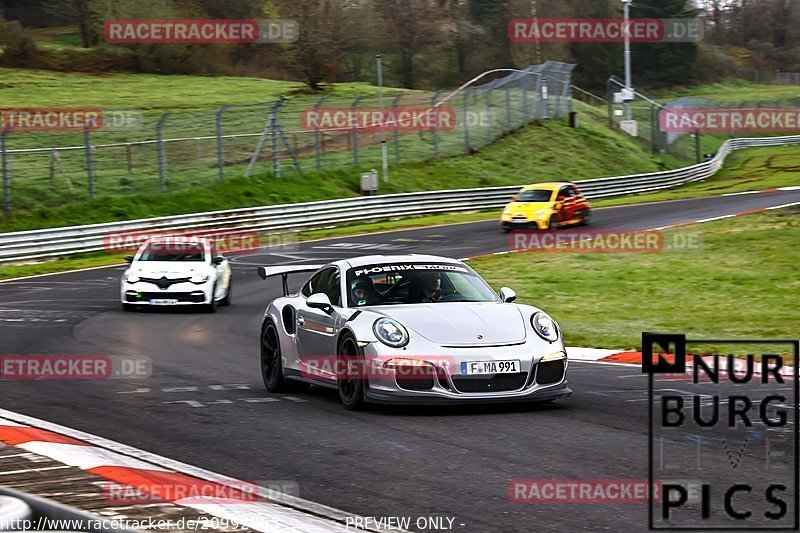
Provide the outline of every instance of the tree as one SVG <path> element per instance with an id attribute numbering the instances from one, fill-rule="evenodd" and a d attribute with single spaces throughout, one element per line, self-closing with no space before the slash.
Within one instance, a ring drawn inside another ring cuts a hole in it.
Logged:
<path id="1" fill-rule="evenodd" d="M 416 81 L 415 60 L 417 56 L 443 41 L 443 29 L 445 24 L 447 9 L 429 0 L 374 0 L 374 4 L 383 23 L 383 43 L 390 51 L 399 55 L 399 66 L 401 83 L 404 88 L 416 89 Z"/>
<path id="2" fill-rule="evenodd" d="M 286 66 L 302 77 L 304 82 L 313 90 L 320 90 L 324 82 L 331 81 L 339 65 L 346 48 L 349 32 L 353 25 L 348 9 L 351 3 L 346 0 L 281 0 L 274 3 L 281 17 L 294 20 L 298 23 L 299 33 L 297 41 L 286 46 L 285 61 Z"/>
<path id="3" fill-rule="evenodd" d="M 688 84 L 694 80 L 694 67 L 698 53 L 697 43 L 688 42 L 669 42 L 667 43 L 633 43 L 631 51 L 634 79 L 634 84 L 638 86 L 661 87 Z M 690 5 L 690 0 L 639 0 L 631 6 L 631 18 L 680 19 L 691 19 L 697 17 L 697 13 Z"/>

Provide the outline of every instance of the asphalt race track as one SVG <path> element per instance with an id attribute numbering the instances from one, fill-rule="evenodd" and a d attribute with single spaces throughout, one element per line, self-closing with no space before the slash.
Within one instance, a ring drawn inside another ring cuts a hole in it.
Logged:
<path id="1" fill-rule="evenodd" d="M 269 395 L 263 388 L 259 372 L 258 337 L 262 311 L 269 300 L 280 294 L 280 281 L 265 282 L 256 277 L 255 265 L 322 262 L 350 256 L 377 253 L 432 253 L 460 258 L 508 250 L 508 237 L 491 221 L 324 240 L 234 258 L 234 305 L 209 314 L 170 311 L 123 313 L 117 295 L 122 266 L 0 283 L 0 354 L 67 354 L 144 356 L 153 359 L 153 377 L 140 381 L 110 380 L 86 381 L 0 381 L 0 401 L 5 409 L 48 420 L 247 481 L 293 480 L 300 485 L 300 497 L 364 516 L 455 516 L 454 529 L 464 531 L 646 531 L 647 517 L 645 505 L 521 504 L 509 500 L 509 482 L 514 479 L 647 479 L 647 430 L 646 379 L 638 368 L 573 362 L 569 377 L 574 396 L 546 407 L 510 406 L 435 408 L 381 408 L 365 412 L 347 412 L 334 392 L 316 388 L 299 396 Z M 800 189 L 596 209 L 592 227 L 623 230 L 651 229 L 799 202 Z"/>

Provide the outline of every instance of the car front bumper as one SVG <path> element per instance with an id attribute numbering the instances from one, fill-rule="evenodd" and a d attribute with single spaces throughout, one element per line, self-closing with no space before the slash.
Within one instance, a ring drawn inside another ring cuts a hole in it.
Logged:
<path id="1" fill-rule="evenodd" d="M 144 282 L 132 283 L 123 282 L 121 286 L 121 292 L 120 296 L 123 303 L 138 306 L 186 306 L 207 304 L 211 302 L 213 286 L 209 283 L 199 285 L 186 282 L 173 285 L 163 291 L 153 284 Z"/>

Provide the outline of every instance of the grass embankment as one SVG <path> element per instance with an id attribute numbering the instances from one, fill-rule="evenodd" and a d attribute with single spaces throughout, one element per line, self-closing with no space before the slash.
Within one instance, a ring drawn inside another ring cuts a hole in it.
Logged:
<path id="1" fill-rule="evenodd" d="M 642 331 L 685 333 L 691 338 L 770 338 L 795 339 L 800 336 L 797 320 L 800 309 L 796 298 L 800 285 L 796 267 L 800 258 L 800 208 L 788 209 L 684 227 L 684 232 L 702 232 L 703 249 L 633 254 L 586 254 L 527 252 L 476 259 L 470 262 L 494 287 L 509 286 L 516 290 L 521 301 L 540 306 L 553 316 L 562 327 L 567 345 L 608 348 L 640 348 Z"/>
<path id="2" fill-rule="evenodd" d="M 389 183 L 380 183 L 382 193 L 508 185 L 557 179 L 576 180 L 629 173 L 650 172 L 678 166 L 679 162 L 668 156 L 654 155 L 638 142 L 622 133 L 610 131 L 599 121 L 586 119 L 576 131 L 559 120 L 546 121 L 520 129 L 470 155 L 391 166 Z M 260 166 L 249 179 L 230 170 L 225 182 L 164 194 L 153 194 L 106 196 L 91 202 L 67 203 L 12 212 L 10 216 L 0 218 L 0 232 L 101 222 L 241 207 L 300 202 L 357 196 L 359 187 L 358 168 L 275 178 L 265 166 Z"/>

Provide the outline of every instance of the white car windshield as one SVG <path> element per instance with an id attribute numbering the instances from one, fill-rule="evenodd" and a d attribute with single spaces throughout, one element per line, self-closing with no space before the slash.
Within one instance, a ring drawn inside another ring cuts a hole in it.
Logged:
<path id="1" fill-rule="evenodd" d="M 347 277 L 349 307 L 360 307 L 382 305 L 457 302 L 496 302 L 499 298 L 486 283 L 472 270 L 462 265 L 452 264 L 411 264 L 371 265 L 349 269 Z"/>
<path id="2" fill-rule="evenodd" d="M 203 245 L 199 244 L 188 244 L 184 243 L 178 244 L 170 244 L 148 243 L 137 260 L 151 262 L 159 261 L 170 262 L 202 262 L 206 259 Z"/>

